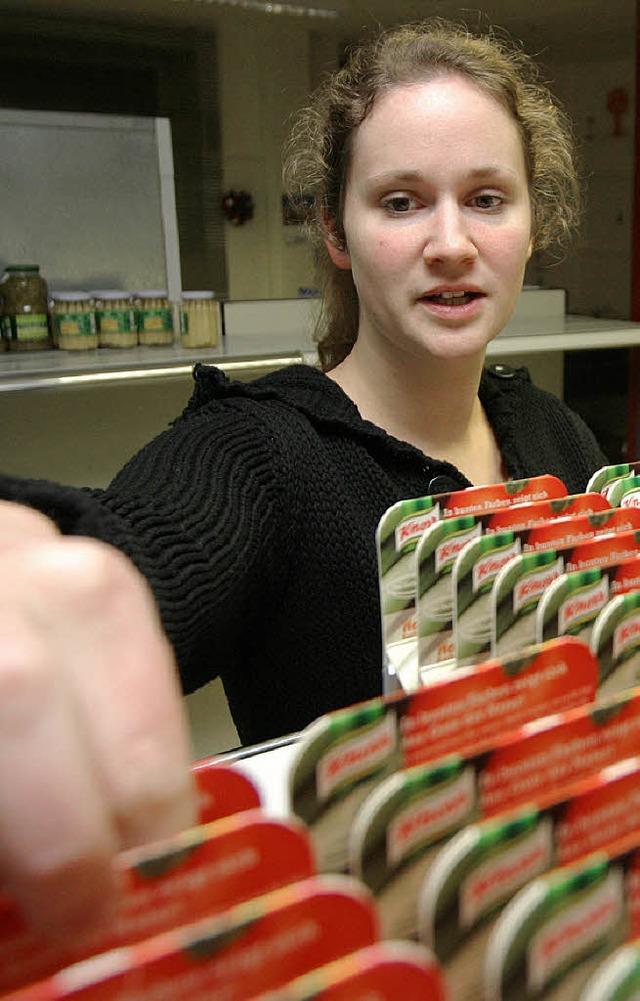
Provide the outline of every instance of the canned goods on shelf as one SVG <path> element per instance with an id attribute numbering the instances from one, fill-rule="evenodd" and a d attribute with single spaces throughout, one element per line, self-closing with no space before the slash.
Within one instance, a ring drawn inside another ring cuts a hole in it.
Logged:
<path id="1" fill-rule="evenodd" d="M 213 291 L 184 291 L 182 295 L 181 322 L 181 342 L 183 346 L 188 348 L 217 346 L 219 342 L 218 304 Z"/>
<path id="2" fill-rule="evenodd" d="M 134 292 L 134 303 L 136 314 L 138 342 L 143 345 L 165 345 L 173 343 L 174 336 L 173 308 L 168 298 L 168 291 L 164 290 L 143 290 Z"/>
<path id="3" fill-rule="evenodd" d="M 95 314 L 99 345 L 101 347 L 127 348 L 137 345 L 138 340 L 132 296 L 128 291 L 120 290 L 96 290 L 91 293 L 95 301 Z"/>
<path id="4" fill-rule="evenodd" d="M 23 351 L 51 348 L 51 339 L 49 327 L 47 283 L 40 274 L 39 264 L 11 264 L 6 266 L 5 272 L 0 283 L 0 318 L 3 342 L 9 350 Z"/>
<path id="5" fill-rule="evenodd" d="M 51 311 L 54 343 L 62 350 L 84 350 L 98 348 L 98 338 L 93 299 L 87 291 L 56 291 L 51 293 Z"/>

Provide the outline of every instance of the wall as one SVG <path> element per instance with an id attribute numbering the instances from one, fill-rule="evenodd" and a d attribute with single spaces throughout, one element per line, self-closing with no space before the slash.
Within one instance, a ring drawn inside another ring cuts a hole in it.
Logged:
<path id="1" fill-rule="evenodd" d="M 566 288 L 569 312 L 586 315 L 627 319 L 631 314 L 632 251 L 635 154 L 634 143 L 635 107 L 635 33 L 628 32 L 598 49 L 571 49 L 561 58 L 558 52 L 551 64 L 552 85 L 573 119 L 581 153 L 581 165 L 586 191 L 584 223 L 580 234 L 564 260 L 540 272 L 541 283 Z M 620 349 L 598 352 L 571 352 L 566 358 L 563 395 L 570 406 L 588 422 L 611 461 L 625 461 L 637 457 L 637 432 L 630 416 L 638 389 L 630 377 L 630 352 Z M 627 109 L 620 119 L 622 135 L 615 135 L 615 121 L 607 106 L 609 93 L 620 88 L 627 94 Z"/>
<path id="2" fill-rule="evenodd" d="M 128 24 L 4 12 L 0 10 L 0 106 L 7 108 L 170 117 L 172 132 L 183 288 L 226 290 L 224 225 L 220 209 L 221 179 L 216 41 L 214 32 L 174 27 L 171 31 L 149 24 Z M 95 237 L 91 232 L 73 230 L 70 224 L 60 232 L 61 239 L 73 242 L 80 256 L 84 245 Z M 73 219 L 73 192 L 60 208 L 60 216 Z M 107 276 L 95 276 L 95 288 L 112 288 Z"/>
<path id="3" fill-rule="evenodd" d="M 253 194 L 256 208 L 253 220 L 241 226 L 226 225 L 226 246 L 229 299 L 292 298 L 297 296 L 299 286 L 311 286 L 315 283 L 311 248 L 296 226 L 284 226 L 282 220 L 282 149 L 288 134 L 292 115 L 306 102 L 317 62 L 316 48 L 320 50 L 323 59 L 335 49 L 337 60 L 338 42 L 324 36 L 314 38 L 305 18 L 271 18 L 246 12 L 234 12 L 233 16 L 218 18 L 218 48 L 220 91 L 221 133 L 224 163 L 224 188 L 247 189 Z"/>
<path id="4" fill-rule="evenodd" d="M 540 276 L 544 284 L 566 287 L 569 312 L 602 317 L 629 318 L 630 314 L 635 110 L 635 39 L 627 37 L 616 48 L 616 58 L 597 58 L 591 53 L 581 60 L 579 53 L 571 53 L 570 59 L 556 60 L 552 68 L 554 90 L 567 109 L 575 125 L 576 135 L 579 141 L 586 195 L 584 223 L 579 237 L 564 261 L 547 267 Z M 628 108 L 621 118 L 622 135 L 614 135 L 614 119 L 607 106 L 609 92 L 622 87 L 627 95 Z"/>

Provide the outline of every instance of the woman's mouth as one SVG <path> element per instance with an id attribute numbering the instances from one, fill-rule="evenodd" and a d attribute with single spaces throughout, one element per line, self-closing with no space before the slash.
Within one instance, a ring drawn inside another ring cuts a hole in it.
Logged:
<path id="1" fill-rule="evenodd" d="M 438 305 L 450 307 L 463 306 L 476 299 L 481 297 L 482 293 L 475 291 L 460 290 L 462 291 L 445 291 L 428 294 L 422 297 L 424 301 Z"/>

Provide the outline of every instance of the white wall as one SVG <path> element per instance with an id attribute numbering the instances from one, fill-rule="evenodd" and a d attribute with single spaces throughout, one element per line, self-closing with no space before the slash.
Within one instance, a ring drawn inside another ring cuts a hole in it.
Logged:
<path id="1" fill-rule="evenodd" d="M 233 17 L 220 17 L 218 29 L 218 44 L 221 98 L 221 127 L 224 169 L 223 188 L 248 189 L 254 196 L 255 212 L 253 220 L 241 226 L 226 225 L 226 243 L 229 299 L 290 298 L 298 296 L 298 287 L 314 285 L 314 273 L 311 249 L 296 227 L 282 224 L 282 149 L 290 127 L 291 115 L 306 102 L 311 84 L 312 68 L 312 37 L 306 19 L 272 18 L 247 13 L 243 18 L 236 10 Z"/>
<path id="2" fill-rule="evenodd" d="M 576 134 L 580 142 L 586 188 L 586 209 L 582 232 L 563 262 L 545 269 L 540 275 L 543 284 L 564 287 L 568 292 L 569 312 L 603 317 L 628 318 L 630 314 L 633 191 L 634 177 L 635 63 L 634 37 L 620 40 L 615 60 L 590 57 L 581 61 L 579 52 L 573 52 L 568 60 L 556 60 L 553 67 L 553 88 L 564 104 L 575 124 Z M 628 96 L 628 109 L 622 118 L 623 136 L 613 135 L 613 118 L 607 107 L 608 93 L 617 88 L 624 88 Z"/>

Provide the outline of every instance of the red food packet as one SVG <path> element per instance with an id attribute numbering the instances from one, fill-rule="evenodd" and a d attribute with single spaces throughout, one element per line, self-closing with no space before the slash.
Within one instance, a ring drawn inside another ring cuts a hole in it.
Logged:
<path id="1" fill-rule="evenodd" d="M 254 809 L 261 805 L 260 794 L 250 779 L 239 771 L 222 763 L 214 757 L 197 760 L 192 767 L 197 789 L 198 801 L 198 820 L 200 824 L 206 824 L 242 811 Z"/>
<path id="2" fill-rule="evenodd" d="M 442 967 L 451 997 L 459 1001 L 470 1001 L 478 996 L 487 944 L 503 908 L 530 880 L 559 865 L 568 864 L 629 837 L 640 829 L 640 758 L 625 760 L 570 788 L 568 793 L 542 807 L 534 803 L 465 827 L 441 848 L 420 888 L 419 915 L 419 938 L 433 950 Z"/>
<path id="3" fill-rule="evenodd" d="M 640 688 L 612 698 L 598 706 L 584 707 L 530 723 L 496 741 L 492 747 L 463 756 L 455 755 L 409 769 L 400 770 L 384 779 L 362 804 L 349 838 L 350 869 L 367 884 L 378 899 L 385 934 L 401 936 L 413 933 L 416 922 L 416 901 L 420 888 L 444 840 L 470 823 L 531 802 L 543 803 L 549 798 L 559 798 L 573 784 L 618 761 L 632 756 L 638 747 L 640 732 Z"/>
<path id="4" fill-rule="evenodd" d="M 637 831 L 633 836 L 573 864 L 555 869 L 533 881 L 517 893 L 502 912 L 491 935 L 487 948 L 483 996 L 511 1001 L 543 998 L 547 1001 L 576 1001 L 605 957 L 610 954 L 623 942 L 637 937 L 640 906 L 640 853 Z"/>
<path id="5" fill-rule="evenodd" d="M 317 970 L 273 992 L 261 995 L 254 1001 L 368 1001 L 426 1001 L 447 1001 L 442 973 L 431 953 L 427 949 L 408 942 L 382 942 L 361 950 Z"/>
<path id="6" fill-rule="evenodd" d="M 411 694 L 397 693 L 323 716 L 304 731 L 296 748 L 289 779 L 292 810 L 309 826 L 316 848 L 320 870 L 340 870 L 346 866 L 348 833 L 359 807 L 372 788 L 399 769 L 409 767 L 455 752 L 463 753 L 477 746 L 489 746 L 500 736 L 529 720 L 593 701 L 598 683 L 598 664 L 586 645 L 575 639 L 563 638 L 501 660 L 494 660 L 464 669 Z"/>
<path id="7" fill-rule="evenodd" d="M 383 672 L 383 691 L 389 691 L 397 687 L 396 673 L 406 659 L 414 656 L 416 643 L 416 617 L 415 554 L 417 543 L 427 527 L 444 518 L 465 516 L 482 517 L 513 504 L 525 504 L 567 496 L 566 486 L 556 477 L 545 474 L 540 476 L 510 482 L 472 487 L 451 492 L 403 500 L 391 506 L 380 518 L 376 531 L 383 644 L 385 655 L 385 668 Z"/>
<path id="8" fill-rule="evenodd" d="M 378 938 L 377 914 L 372 899 L 362 886 L 346 877 L 313 877 L 226 911 L 224 915 L 186 926 L 145 941 L 100 955 L 60 971 L 52 977 L 7 996 L 12 1001 L 120 1001 L 127 999 L 165 998 L 174 1001 L 201 1001 L 205 998 L 223 998 L 227 1001 L 246 1001 L 263 991 L 274 990 L 307 972 L 374 943 Z"/>
<path id="9" fill-rule="evenodd" d="M 0 991 L 5 991 L 48 975 L 57 970 L 95 954 L 133 943 L 205 917 L 218 914 L 231 906 L 316 874 L 315 858 L 306 828 L 294 818 L 288 821 L 275 820 L 251 811 L 186 831 L 176 837 L 124 853 L 116 860 L 122 893 L 112 933 L 90 936 L 79 943 L 70 942 L 67 947 L 45 941 L 26 925 L 17 907 L 7 899 L 0 908 Z"/>

